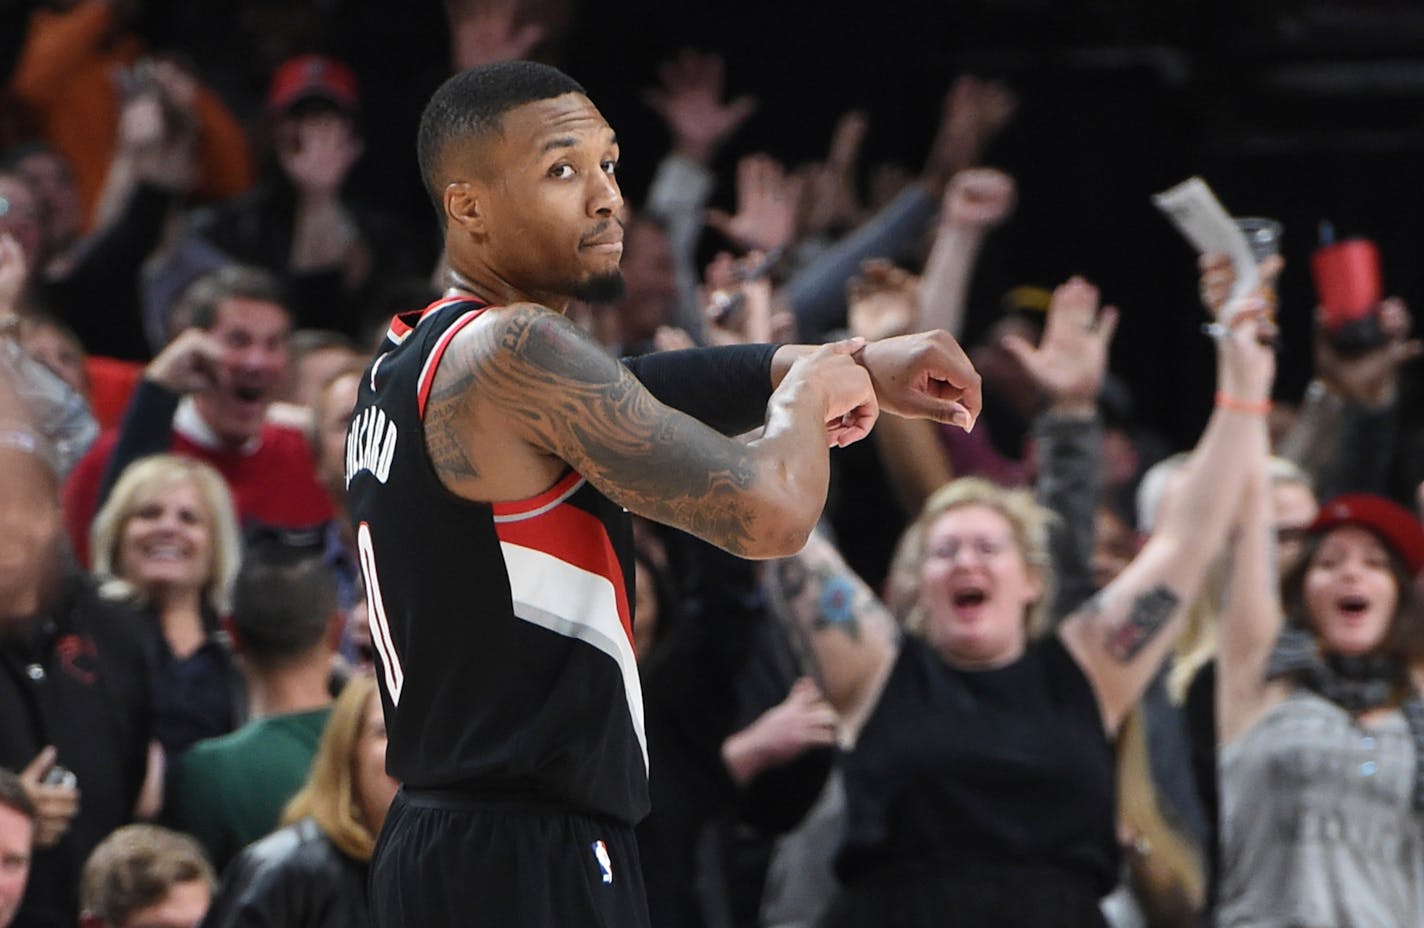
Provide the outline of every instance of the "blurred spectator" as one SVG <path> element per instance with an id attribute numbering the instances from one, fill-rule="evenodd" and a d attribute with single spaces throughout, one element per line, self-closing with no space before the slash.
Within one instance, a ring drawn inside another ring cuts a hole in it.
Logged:
<path id="1" fill-rule="evenodd" d="M 616 353 L 622 356 L 636 356 L 655 350 L 654 337 L 660 328 L 675 323 L 678 294 L 674 257 L 667 231 L 661 222 L 649 216 L 633 216 L 625 223 L 624 248 L 620 269 L 624 282 L 624 293 L 611 306 L 618 322 Z"/>
<path id="2" fill-rule="evenodd" d="M 231 588 L 241 560 L 241 542 L 230 495 L 220 475 L 201 461 L 163 453 L 138 460 L 124 471 L 94 522 L 91 536 L 95 575 L 108 582 L 100 589 L 106 597 L 129 602 L 148 617 L 153 663 L 154 735 L 171 759 L 197 741 L 229 733 L 247 716 L 242 681 L 220 628 L 220 621 L 231 613 Z"/>
<path id="3" fill-rule="evenodd" d="M 197 928 L 208 909 L 215 881 L 214 870 L 193 838 L 153 825 L 129 825 L 114 831 L 94 850 L 85 865 L 82 878 L 80 928 Z"/>
<path id="4" fill-rule="evenodd" d="M 37 812 L 18 776 L 11 771 L 0 768 L 0 928 L 7 928 L 16 916 L 26 887 L 35 837 Z"/>
<path id="5" fill-rule="evenodd" d="M 201 279 L 190 288 L 179 308 L 194 327 L 183 332 L 150 365 L 130 405 L 121 428 L 100 438 L 71 474 L 65 486 L 65 517 L 70 537 L 81 560 L 88 562 L 89 521 L 124 467 L 139 456 L 164 451 L 194 457 L 212 465 L 227 481 L 245 529 L 258 525 L 305 529 L 322 523 L 331 516 L 330 503 L 314 478 L 310 449 L 300 431 L 267 422 L 267 412 L 287 376 L 290 323 L 277 282 L 262 271 L 232 266 Z"/>
<path id="6" fill-rule="evenodd" d="M 366 899 L 368 867 L 377 836 L 398 785 L 385 773 L 385 723 L 374 677 L 358 677 L 349 682 L 335 704 L 306 783 L 283 812 L 284 827 L 244 850 L 230 865 L 204 928 L 237 928 L 241 926 L 280 925 L 286 928 L 366 928 L 371 924 Z"/>
<path id="7" fill-rule="evenodd" d="M 73 173 L 64 157 L 42 142 L 29 142 L 15 147 L 5 154 L 3 166 L 13 169 L 27 180 L 38 200 L 42 235 L 37 267 L 47 274 L 61 270 L 68 260 L 70 250 L 79 239 L 82 219 Z"/>
<path id="8" fill-rule="evenodd" d="M 151 734 L 150 672 L 140 642 L 141 620 L 129 611 L 100 598 L 88 579 L 68 565 L 63 550 L 57 479 L 43 439 L 11 418 L 0 424 L 0 766 L 24 771 L 23 779 L 39 812 L 34 866 L 22 909 L 20 924 L 69 928 L 77 922 L 79 872 L 83 861 L 104 836 L 131 819 L 147 772 Z"/>
<path id="9" fill-rule="evenodd" d="M 273 74 L 267 100 L 272 147 L 261 181 L 250 193 L 195 216 L 191 232 L 238 262 L 264 268 L 281 277 L 291 293 L 291 308 L 298 327 L 328 329 L 356 337 L 377 281 L 428 267 L 428 257 L 413 253 L 411 238 L 393 221 L 349 201 L 342 188 L 363 147 L 358 125 L 360 105 L 355 75 L 346 64 L 328 57 L 308 54 L 284 61 Z"/>
<path id="10" fill-rule="evenodd" d="M 266 835 L 277 825 L 281 810 L 305 780 L 331 709 L 331 695 L 328 686 L 332 656 L 341 631 L 333 580 L 315 559 L 291 560 L 291 555 L 270 544 L 251 548 L 235 583 L 230 632 L 248 682 L 253 720 L 230 735 L 197 743 L 177 764 L 170 821 L 200 841 L 220 872 L 244 846 Z"/>
<path id="11" fill-rule="evenodd" d="M 346 368 L 330 376 L 317 390 L 311 407 L 312 427 L 312 445 L 316 459 L 316 479 L 328 494 L 336 513 L 324 528 L 319 557 L 335 578 L 340 610 L 346 619 L 341 648 L 343 656 L 357 665 L 365 663 L 357 652 L 360 640 L 370 641 L 363 614 L 357 622 L 357 606 L 365 594 L 351 521 L 347 509 L 345 470 L 348 430 L 364 368 L 361 363 L 348 360 Z"/>
<path id="12" fill-rule="evenodd" d="M 1419 687 L 1422 609 L 1416 581 L 1424 567 L 1424 530 L 1408 509 L 1372 494 L 1345 494 L 1322 504 L 1297 563 L 1277 587 L 1272 562 L 1273 537 L 1268 487 L 1262 481 L 1250 496 L 1236 561 L 1238 573 L 1225 609 L 1217 681 L 1222 816 L 1220 924 L 1418 924 L 1424 921 L 1424 835 L 1416 825 L 1424 808 L 1424 781 L 1417 772 L 1424 753 L 1424 704 Z"/>
<path id="13" fill-rule="evenodd" d="M 129 30 L 129 19 L 138 4 L 105 0 L 81 0 L 73 4 L 43 7 L 32 13 L 20 59 L 11 77 L 9 90 L 41 135 L 73 168 L 86 229 L 90 227 L 115 148 L 120 112 L 127 95 L 146 93 L 152 86 L 154 59 L 145 58 L 141 40 Z M 252 166 L 243 129 L 213 93 L 196 84 L 193 102 L 199 163 L 195 193 L 203 199 L 220 200 L 242 192 L 251 182 Z"/>

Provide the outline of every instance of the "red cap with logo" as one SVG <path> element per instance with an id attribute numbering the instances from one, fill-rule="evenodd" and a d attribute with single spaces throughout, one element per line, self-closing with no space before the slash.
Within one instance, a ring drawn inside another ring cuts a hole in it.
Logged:
<path id="1" fill-rule="evenodd" d="M 276 112 L 285 111 L 299 102 L 312 99 L 326 100 L 345 110 L 354 112 L 358 107 L 359 101 L 357 80 L 353 71 L 340 61 L 327 56 L 312 54 L 290 58 L 277 67 L 273 73 L 267 97 L 267 109 Z"/>
<path id="2" fill-rule="evenodd" d="M 1320 534 L 1342 525 L 1357 525 L 1372 531 L 1400 556 L 1412 574 L 1417 575 L 1424 571 L 1424 527 L 1414 513 L 1386 498 L 1366 493 L 1351 493 L 1338 496 L 1324 504 L 1309 529 L 1312 534 Z"/>

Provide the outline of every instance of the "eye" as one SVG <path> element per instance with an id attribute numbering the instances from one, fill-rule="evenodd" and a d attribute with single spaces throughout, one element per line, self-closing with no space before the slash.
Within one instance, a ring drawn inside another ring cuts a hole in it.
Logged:
<path id="1" fill-rule="evenodd" d="M 600 164 L 606 174 L 613 175 L 616 173 L 617 163 L 616 159 L 607 159 Z"/>
<path id="2" fill-rule="evenodd" d="M 555 179 L 566 179 L 573 176 L 574 170 L 572 166 L 566 163 L 562 163 L 554 166 L 549 170 L 549 176 Z"/>

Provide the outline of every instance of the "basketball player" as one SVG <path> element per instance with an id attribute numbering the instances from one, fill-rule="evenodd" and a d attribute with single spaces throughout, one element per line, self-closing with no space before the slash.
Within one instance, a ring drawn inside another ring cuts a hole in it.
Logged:
<path id="1" fill-rule="evenodd" d="M 458 73 L 436 92 L 423 114 L 418 144 L 421 169 L 445 229 L 450 288 L 446 299 L 392 321 L 386 342 L 364 376 L 347 445 L 346 471 L 388 730 L 387 770 L 404 785 L 385 822 L 371 870 L 373 916 L 380 926 L 641 926 L 648 919 L 632 827 L 649 809 L 642 701 L 631 641 L 632 564 L 628 510 L 685 530 L 744 557 L 774 558 L 799 551 L 825 505 L 829 445 L 847 445 L 868 433 L 880 409 L 970 426 L 979 408 L 978 378 L 958 345 L 944 333 L 822 346 L 744 346 L 670 353 L 619 364 L 561 314 L 572 298 L 603 299 L 617 292 L 622 233 L 615 135 L 578 84 L 554 68 L 510 61 Z M 759 426 L 761 436 L 746 444 L 729 437 Z"/>

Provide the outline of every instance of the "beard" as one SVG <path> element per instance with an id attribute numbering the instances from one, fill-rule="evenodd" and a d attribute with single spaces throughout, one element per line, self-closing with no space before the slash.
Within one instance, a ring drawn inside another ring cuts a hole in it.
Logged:
<path id="1" fill-rule="evenodd" d="M 607 303 L 614 302 L 622 296 L 625 288 L 624 281 L 619 271 L 615 270 L 609 273 L 592 276 L 573 284 L 569 289 L 570 295 L 579 300 L 589 303 Z"/>

